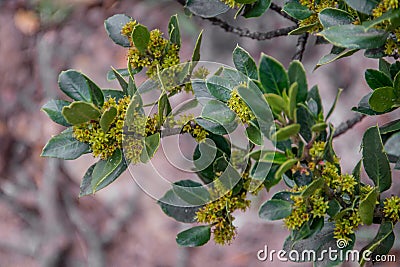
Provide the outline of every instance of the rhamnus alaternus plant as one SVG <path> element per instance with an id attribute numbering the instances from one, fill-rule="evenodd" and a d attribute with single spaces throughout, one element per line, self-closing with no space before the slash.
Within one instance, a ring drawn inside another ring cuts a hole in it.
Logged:
<path id="1" fill-rule="evenodd" d="M 184 4 L 187 11 L 210 20 L 227 30 L 245 37 L 262 40 L 289 34 L 300 34 L 295 57 L 286 68 L 272 57 L 262 53 L 258 63 L 239 45 L 233 51 L 234 67 L 200 61 L 201 32 L 198 37 L 191 60 L 183 60 L 179 53 L 182 47 L 178 16 L 171 16 L 167 34 L 158 29 L 149 29 L 133 18 L 119 13 L 105 20 L 105 29 L 112 41 L 126 49 L 127 61 L 126 69 L 111 69 L 107 75 L 108 80 L 117 80 L 122 90 L 102 89 L 80 71 L 68 70 L 59 75 L 59 88 L 70 100 L 51 100 L 42 107 L 51 120 L 67 128 L 58 135 L 52 137 L 43 149 L 42 156 L 72 160 L 90 152 L 98 161 L 89 168 L 83 177 L 80 196 L 92 194 L 112 183 L 130 166 L 150 163 L 165 137 L 189 135 L 195 144 L 191 169 L 199 178 L 176 181 L 157 199 L 162 211 L 179 222 L 199 224 L 178 234 L 176 240 L 179 245 L 192 247 L 206 244 L 212 237 L 217 244 L 231 244 L 239 232 L 234 220 L 237 213 L 247 211 L 251 205 L 251 195 L 267 194 L 272 187 L 283 182 L 287 189 L 274 194 L 259 209 L 260 218 L 266 220 L 281 220 L 290 233 L 284 245 L 285 250 L 320 250 L 330 247 L 346 252 L 355 246 L 357 229 L 379 224 L 378 234 L 362 249 L 371 251 L 372 255 L 388 254 L 395 241 L 394 226 L 400 219 L 400 197 L 389 192 L 397 177 L 392 180 L 392 172 L 400 167 L 400 119 L 382 126 L 376 125 L 366 130 L 361 141 L 362 157 L 351 173 L 342 172 L 340 156 L 333 149 L 334 139 L 348 130 L 364 116 L 373 116 L 395 111 L 400 105 L 400 64 L 383 58 L 398 58 L 400 14 L 397 1 L 287 1 L 282 8 L 266 0 L 213 0 L 203 4 L 198 0 L 187 0 Z M 340 89 L 329 110 L 324 112 L 318 86 L 309 86 L 304 68 L 300 60 L 309 34 L 316 34 L 321 42 L 333 44 L 331 53 L 316 63 L 318 67 L 363 49 L 365 56 L 379 58 L 379 69 L 366 69 L 365 79 L 371 90 L 353 110 L 359 114 L 357 118 L 335 127 L 329 121 L 340 95 Z M 219 19 L 212 18 L 231 9 L 237 9 L 236 16 L 259 17 L 270 9 L 297 25 L 284 30 L 279 29 L 274 33 L 254 33 L 234 27 Z M 232 134 L 239 129 L 243 130 L 244 142 L 239 146 Z M 139 85 L 134 81 L 137 74 L 148 76 L 148 80 Z M 339 264 L 341 260 L 334 262 L 324 259 L 319 266 L 331 266 Z M 190 100 L 177 106 L 176 96 Z M 338 248 L 339 241 L 347 244 Z M 362 168 L 368 177 L 362 177 Z M 361 266 L 366 262 L 360 259 Z"/>

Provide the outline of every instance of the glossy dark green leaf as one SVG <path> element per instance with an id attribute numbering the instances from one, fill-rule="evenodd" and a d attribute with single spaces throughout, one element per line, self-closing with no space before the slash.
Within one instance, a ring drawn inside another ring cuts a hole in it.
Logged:
<path id="1" fill-rule="evenodd" d="M 385 44 L 388 34 L 388 33 L 382 30 L 372 29 L 367 29 L 360 25 L 347 24 L 349 25 L 341 25 L 333 26 L 323 30 L 319 34 L 336 46 L 349 48 L 350 49 L 365 49 L 376 48 L 380 47 Z"/>
<path id="2" fill-rule="evenodd" d="M 393 231 L 393 226 L 392 222 L 388 221 L 383 221 L 379 228 L 377 235 L 375 236 L 373 240 L 360 251 L 360 254 L 364 253 L 364 251 L 369 250 L 373 254 L 369 253 L 369 255 L 371 260 L 375 258 L 376 255 L 384 255 L 388 254 L 394 243 L 395 239 L 395 237 Z M 366 259 L 361 259 L 360 262 L 360 266 L 364 265 Z"/>
<path id="3" fill-rule="evenodd" d="M 387 134 L 387 133 L 400 131 L 400 119 L 388 123 L 380 127 L 380 133 L 383 134 Z"/>
<path id="4" fill-rule="evenodd" d="M 329 201 L 328 206 L 329 206 L 327 212 L 327 214 L 331 217 L 335 217 L 333 216 L 337 215 L 341 208 L 341 207 L 338 201 L 334 199 L 333 199 Z"/>
<path id="5" fill-rule="evenodd" d="M 363 25 L 364 26 L 368 28 L 370 28 L 380 24 L 384 22 L 384 21 L 397 20 L 398 20 L 400 16 L 400 12 L 397 8 L 395 9 L 390 9 L 385 12 L 380 16 L 372 20 L 364 22 Z"/>
<path id="6" fill-rule="evenodd" d="M 300 3 L 296 2 L 292 1 L 294 2 L 286 2 L 282 9 L 282 11 L 286 13 L 290 16 L 294 18 L 299 20 L 303 20 L 311 16 L 314 12 L 310 10 L 305 6 L 301 5 Z"/>
<path id="7" fill-rule="evenodd" d="M 209 131 L 215 134 L 222 135 L 226 134 L 228 133 L 225 127 L 220 124 L 216 122 L 212 121 L 199 117 L 197 119 L 196 117 L 196 122 L 202 127 L 208 131 Z"/>
<path id="8" fill-rule="evenodd" d="M 44 105 L 43 105 L 41 109 L 48 115 L 50 119 L 59 124 L 67 127 L 72 125 L 67 122 L 62 114 L 62 108 L 71 104 L 72 103 L 67 101 L 61 100 L 51 100 Z"/>
<path id="9" fill-rule="evenodd" d="M 367 14 L 371 14 L 373 9 L 376 7 L 379 2 L 378 0 L 361 0 L 363 1 L 357 0 L 345 0 L 346 3 L 352 8 L 362 13 Z"/>
<path id="10" fill-rule="evenodd" d="M 286 71 L 282 64 L 275 59 L 262 53 L 259 66 L 259 75 L 260 81 L 264 90 L 264 93 L 271 93 L 282 94 L 283 90 L 289 88 L 289 79 Z"/>
<path id="11" fill-rule="evenodd" d="M 246 18 L 258 17 L 264 14 L 268 9 L 269 8 L 272 1 L 273 0 L 258 0 L 253 4 L 245 5 L 244 11 L 243 12 L 243 16 Z"/>
<path id="12" fill-rule="evenodd" d="M 309 197 L 314 194 L 315 191 L 320 188 L 323 188 L 324 183 L 324 179 L 322 178 L 318 178 L 320 179 L 315 180 L 308 185 L 302 193 L 301 195 L 306 198 Z"/>
<path id="13" fill-rule="evenodd" d="M 307 102 L 309 102 L 312 100 L 314 100 L 317 105 L 317 114 L 323 113 L 323 109 L 321 97 L 319 93 L 319 90 L 317 85 L 313 86 L 308 92 L 307 98 Z"/>
<path id="14" fill-rule="evenodd" d="M 400 62 L 398 61 L 394 62 L 394 63 L 390 65 L 390 75 L 392 79 L 394 79 L 396 75 L 400 72 Z"/>
<path id="15" fill-rule="evenodd" d="M 211 227 L 207 225 L 208 226 L 196 226 L 194 227 L 179 233 L 176 238 L 176 241 L 178 245 L 185 247 L 194 247 L 201 246 L 205 244 L 210 240 L 211 232 Z"/>
<path id="16" fill-rule="evenodd" d="M 230 79 L 225 78 L 220 76 L 213 76 L 206 80 L 206 85 L 208 89 L 212 96 L 213 96 L 219 100 L 226 102 L 231 98 L 231 93 L 236 84 L 235 83 L 235 82 Z"/>
<path id="17" fill-rule="evenodd" d="M 398 159 L 399 157 L 400 159 L 400 132 L 397 132 L 390 136 L 386 142 L 385 143 L 384 148 L 385 146 L 385 151 L 390 155 Z"/>
<path id="18" fill-rule="evenodd" d="M 364 134 L 362 144 L 363 150 L 363 162 L 364 168 L 370 178 L 378 188 L 380 192 L 384 192 L 391 187 L 392 180 L 391 175 L 391 171 L 387 155 L 384 150 L 380 133 L 379 128 L 377 126 L 369 128 Z"/>
<path id="19" fill-rule="evenodd" d="M 161 207 L 162 211 L 168 216 L 171 217 L 177 221 L 185 223 L 191 223 L 196 222 L 196 213 L 200 207 L 194 207 L 180 198 L 172 189 L 169 189 L 162 198 L 158 200 L 157 204 Z"/>
<path id="20" fill-rule="evenodd" d="M 390 70 L 390 66 L 391 64 L 384 59 L 380 58 L 379 61 L 379 71 L 383 72 L 385 74 L 389 77 L 391 77 Z"/>
<path id="21" fill-rule="evenodd" d="M 295 60 L 290 63 L 288 70 L 288 75 L 290 84 L 297 82 L 298 88 L 297 96 L 296 99 L 297 103 L 304 102 L 306 101 L 308 91 L 308 87 L 306 73 L 304 67 L 300 61 L 296 60 Z"/>
<path id="22" fill-rule="evenodd" d="M 52 137 L 45 146 L 42 151 L 41 156 L 46 157 L 58 158 L 66 160 L 72 160 L 77 158 L 82 155 L 90 152 L 90 148 L 88 144 L 80 142 L 73 137 L 73 132 L 72 127 L 68 128 L 58 135 Z"/>
<path id="23" fill-rule="evenodd" d="M 320 21 L 324 28 L 328 28 L 332 26 L 350 24 L 354 21 L 352 15 L 340 9 L 332 8 L 325 8 L 325 9 L 321 11 L 318 15 Z"/>
<path id="24" fill-rule="evenodd" d="M 319 23 L 317 22 L 314 23 L 302 26 L 299 27 L 295 29 L 288 33 L 288 35 L 300 35 L 308 32 L 317 26 L 318 26 Z"/>
<path id="25" fill-rule="evenodd" d="M 284 175 L 284 173 L 291 169 L 298 161 L 298 159 L 289 159 L 283 163 L 277 170 L 275 174 L 275 178 L 278 178 Z"/>
<path id="26" fill-rule="evenodd" d="M 118 101 L 118 100 L 123 98 L 125 96 L 123 92 L 124 91 L 109 89 L 104 89 L 106 90 L 102 90 L 105 98 L 107 99 L 108 98 L 115 98 L 116 101 Z"/>
<path id="27" fill-rule="evenodd" d="M 375 90 L 372 94 L 369 100 L 369 104 L 371 108 L 375 111 L 380 112 L 386 112 L 390 110 L 395 103 L 395 101 L 396 97 L 394 93 L 394 89 L 391 87 L 383 87 Z"/>
<path id="28" fill-rule="evenodd" d="M 107 79 L 108 81 L 115 80 L 117 78 L 114 72 L 114 70 L 117 71 L 120 76 L 125 77 L 129 76 L 129 72 L 127 68 L 120 69 L 116 69 L 112 68 L 112 70 L 108 71 L 107 74 Z"/>
<path id="29" fill-rule="evenodd" d="M 394 92 L 396 96 L 397 99 L 400 99 L 400 72 L 398 73 L 397 73 L 394 79 L 393 84 Z"/>
<path id="30" fill-rule="evenodd" d="M 124 47 L 129 47 L 130 45 L 129 39 L 125 36 L 121 34 L 121 31 L 124 25 L 125 25 L 132 20 L 132 18 L 123 14 L 117 14 L 113 16 L 106 19 L 104 23 L 106 31 L 108 35 L 112 40 L 115 43 Z"/>
<path id="31" fill-rule="evenodd" d="M 100 115 L 101 115 L 100 110 L 93 105 L 93 104 L 81 101 L 76 101 L 67 106 L 63 107 L 62 112 L 62 114 L 65 118 L 67 122 L 73 125 L 81 124 L 92 120 L 96 120 L 99 119 Z"/>
<path id="32" fill-rule="evenodd" d="M 118 150 L 115 150 L 112 156 L 111 156 L 106 160 L 100 160 L 95 166 L 93 170 L 91 182 L 92 193 L 94 193 L 99 190 L 99 185 L 101 184 L 116 170 L 123 160 L 123 158 L 122 153 L 120 149 L 116 149 Z"/>
<path id="33" fill-rule="evenodd" d="M 200 54 L 200 50 L 202 41 L 203 31 L 201 31 L 197 39 L 194 50 L 192 56 L 192 61 L 195 62 L 199 61 L 201 56 Z"/>
<path id="34" fill-rule="evenodd" d="M 92 103 L 98 107 L 99 108 L 101 108 L 103 106 L 104 102 L 104 96 L 102 90 L 98 87 L 97 83 L 96 85 L 92 80 L 91 81 L 88 77 L 84 76 L 86 80 L 89 87 L 90 92 L 92 100 Z"/>
<path id="35" fill-rule="evenodd" d="M 292 210 L 292 205 L 290 202 L 282 200 L 276 199 L 271 199 L 262 204 L 259 210 L 259 216 L 261 219 L 268 220 L 280 220 L 285 218 L 291 214 Z"/>
<path id="36" fill-rule="evenodd" d="M 187 0 L 186 4 L 186 8 L 192 13 L 198 16 L 204 17 L 207 18 L 214 17 L 223 13 L 227 12 L 230 8 L 222 2 L 218 0 L 210 0 L 206 1 L 200 0 Z"/>
<path id="37" fill-rule="evenodd" d="M 371 225 L 373 221 L 374 212 L 378 196 L 378 191 L 374 189 L 365 196 L 365 198 L 361 199 L 359 206 L 359 214 L 362 222 L 367 225 Z"/>
<path id="38" fill-rule="evenodd" d="M 121 87 L 125 95 L 128 95 L 128 82 L 126 82 L 126 81 L 122 75 L 118 71 L 113 68 L 112 67 L 112 71 L 117 80 Z M 129 72 L 128 75 L 129 77 Z"/>
<path id="39" fill-rule="evenodd" d="M 258 70 L 256 64 L 254 60 L 248 52 L 239 46 L 237 46 L 234 51 L 233 54 L 233 61 L 236 68 L 239 71 L 248 77 L 252 79 L 257 80 L 258 78 Z"/>
<path id="40" fill-rule="evenodd" d="M 117 110 L 115 107 L 111 107 L 103 113 L 100 119 L 100 125 L 103 132 L 107 133 L 110 127 L 117 115 Z"/>
<path id="41" fill-rule="evenodd" d="M 372 69 L 367 69 L 365 72 L 365 79 L 371 89 L 375 90 L 375 89 L 383 87 L 390 87 L 393 85 L 391 79 L 384 73 L 378 70 Z"/>
<path id="42" fill-rule="evenodd" d="M 314 69 L 315 70 L 320 67 L 327 64 L 331 63 L 342 58 L 350 56 L 360 50 L 358 49 L 350 49 L 348 50 L 344 50 L 341 52 L 337 54 L 335 53 L 331 53 L 324 56 L 320 58 Z"/>
<path id="43" fill-rule="evenodd" d="M 141 162 L 145 163 L 149 161 L 154 155 L 158 149 L 160 144 L 160 133 L 158 133 L 145 137 L 144 142 L 145 142 L 145 146 L 141 154 L 140 158 Z"/>
<path id="44" fill-rule="evenodd" d="M 209 119 L 218 123 L 222 125 L 226 125 L 233 122 L 236 118 L 236 114 L 228 107 L 223 103 L 221 101 L 215 100 L 211 100 L 207 102 L 207 103 L 203 108 L 201 116 L 204 118 Z"/>
<path id="45" fill-rule="evenodd" d="M 192 205 L 197 206 L 203 205 L 209 202 L 210 200 L 210 194 L 208 190 L 201 184 L 191 180 L 184 180 L 176 182 L 172 185 L 174 193 L 178 196 L 183 200 L 188 203 Z"/>
<path id="46" fill-rule="evenodd" d="M 181 39 L 179 25 L 178 17 L 175 13 L 175 15 L 171 16 L 168 26 L 168 30 L 171 42 L 178 45 L 179 46 L 181 46 Z"/>
<path id="47" fill-rule="evenodd" d="M 147 49 L 148 44 L 150 40 L 150 33 L 147 28 L 143 25 L 139 24 L 135 26 L 132 32 L 131 38 L 135 46 L 140 52 L 144 53 Z"/>
<path id="48" fill-rule="evenodd" d="M 373 115 L 378 115 L 383 113 L 375 111 L 370 107 L 369 100 L 372 94 L 372 92 L 363 97 L 360 101 L 357 107 L 353 107 L 352 110 L 363 114 L 372 116 Z"/>
<path id="49" fill-rule="evenodd" d="M 310 141 L 312 137 L 312 134 L 311 127 L 314 125 L 315 121 L 312 115 L 307 111 L 305 107 L 301 106 L 297 108 L 297 121 L 300 125 L 300 130 L 299 132 L 303 138 L 307 141 Z"/>
<path id="50" fill-rule="evenodd" d="M 246 132 L 245 132 L 247 137 L 253 144 L 258 145 L 262 145 L 263 141 L 262 135 L 259 128 L 256 125 L 252 124 L 248 124 L 250 125 L 246 128 Z"/>

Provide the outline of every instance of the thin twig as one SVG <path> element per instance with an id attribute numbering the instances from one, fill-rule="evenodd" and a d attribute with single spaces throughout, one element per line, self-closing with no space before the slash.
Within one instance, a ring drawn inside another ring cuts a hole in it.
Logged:
<path id="1" fill-rule="evenodd" d="M 292 56 L 292 60 L 297 60 L 302 61 L 303 56 L 306 46 L 309 35 L 308 33 L 303 33 L 298 39 L 298 41 L 296 47 L 296 51 L 293 57 Z"/>
<path id="2" fill-rule="evenodd" d="M 333 138 L 335 138 L 345 133 L 350 129 L 356 125 L 358 123 L 362 121 L 362 120 L 365 116 L 364 114 L 356 113 L 356 115 L 352 118 L 342 123 L 336 128 Z"/>
<path id="3" fill-rule="evenodd" d="M 237 35 L 241 37 L 252 38 L 250 39 L 261 40 L 266 40 L 282 36 L 286 36 L 290 32 L 297 28 L 297 26 L 291 26 L 267 32 L 252 32 L 248 29 L 245 29 L 238 27 L 233 26 L 221 19 L 214 17 L 212 18 L 203 18 L 203 19 L 211 21 L 213 25 L 219 26 L 220 27 L 226 31 Z"/>
<path id="4" fill-rule="evenodd" d="M 283 17 L 287 19 L 296 23 L 297 25 L 298 21 L 298 20 L 294 18 L 293 18 L 286 13 L 282 11 L 282 7 L 279 6 L 274 3 L 271 3 L 270 8 L 270 9 L 274 11 Z"/>

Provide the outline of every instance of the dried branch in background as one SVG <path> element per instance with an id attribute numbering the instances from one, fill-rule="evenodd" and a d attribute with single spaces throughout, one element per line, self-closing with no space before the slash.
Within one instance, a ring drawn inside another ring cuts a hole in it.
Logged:
<path id="1" fill-rule="evenodd" d="M 345 133 L 349 130 L 351 129 L 357 124 L 362 121 L 362 119 L 366 116 L 357 112 L 354 117 L 340 124 L 336 129 L 333 137 L 335 138 Z"/>

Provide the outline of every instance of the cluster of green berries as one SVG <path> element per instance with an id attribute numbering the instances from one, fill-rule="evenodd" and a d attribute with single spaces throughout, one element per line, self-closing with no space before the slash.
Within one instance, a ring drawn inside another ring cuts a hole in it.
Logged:
<path id="1" fill-rule="evenodd" d="M 131 35 L 133 30 L 138 23 L 135 21 L 130 21 L 123 27 L 121 33 L 129 38 L 131 42 L 131 46 L 128 53 L 128 61 L 133 69 L 145 67 L 148 69 L 146 73 L 150 78 L 157 74 L 157 71 L 167 69 L 180 63 L 179 53 L 180 47 L 163 37 L 163 33 L 157 29 L 150 31 L 150 39 L 146 48 L 145 51 L 140 51 L 136 48 L 131 39 Z"/>
<path id="2" fill-rule="evenodd" d="M 232 190 L 231 190 L 226 193 L 213 202 L 207 204 L 198 210 L 196 214 L 197 221 L 200 223 L 206 223 L 212 225 L 212 229 L 214 240 L 219 245 L 230 244 L 236 235 L 236 228 L 233 224 L 235 217 L 231 214 L 237 210 L 245 211 L 250 205 L 250 200 L 246 200 L 246 192 L 242 190 L 239 194 L 233 195 Z M 223 192 L 223 188 L 218 187 L 220 186 L 215 186 L 215 191 L 209 193 L 214 194 L 220 194 Z M 214 182 L 218 185 L 218 179 Z"/>
<path id="3" fill-rule="evenodd" d="M 107 132 L 103 131 L 98 120 L 94 120 L 78 125 L 73 126 L 73 134 L 76 139 L 81 142 L 87 143 L 90 145 L 93 155 L 102 159 L 106 159 L 112 155 L 116 149 L 120 149 L 122 143 L 123 127 L 127 108 L 130 102 L 130 97 L 128 96 L 121 98 L 118 102 L 113 98 L 109 98 L 104 104 L 101 110 L 102 114 L 107 111 L 112 107 L 116 108 L 117 114 L 110 126 Z"/>
<path id="4" fill-rule="evenodd" d="M 234 111 L 242 123 L 247 123 L 252 120 L 255 119 L 255 116 L 251 110 L 245 102 L 240 96 L 237 90 L 238 89 L 235 89 L 231 91 L 231 96 L 227 103 L 227 106 L 233 111 Z"/>
<path id="5" fill-rule="evenodd" d="M 384 200 L 384 205 L 383 212 L 386 218 L 387 218 L 396 223 L 400 220 L 400 197 L 396 196 L 393 196 Z"/>

